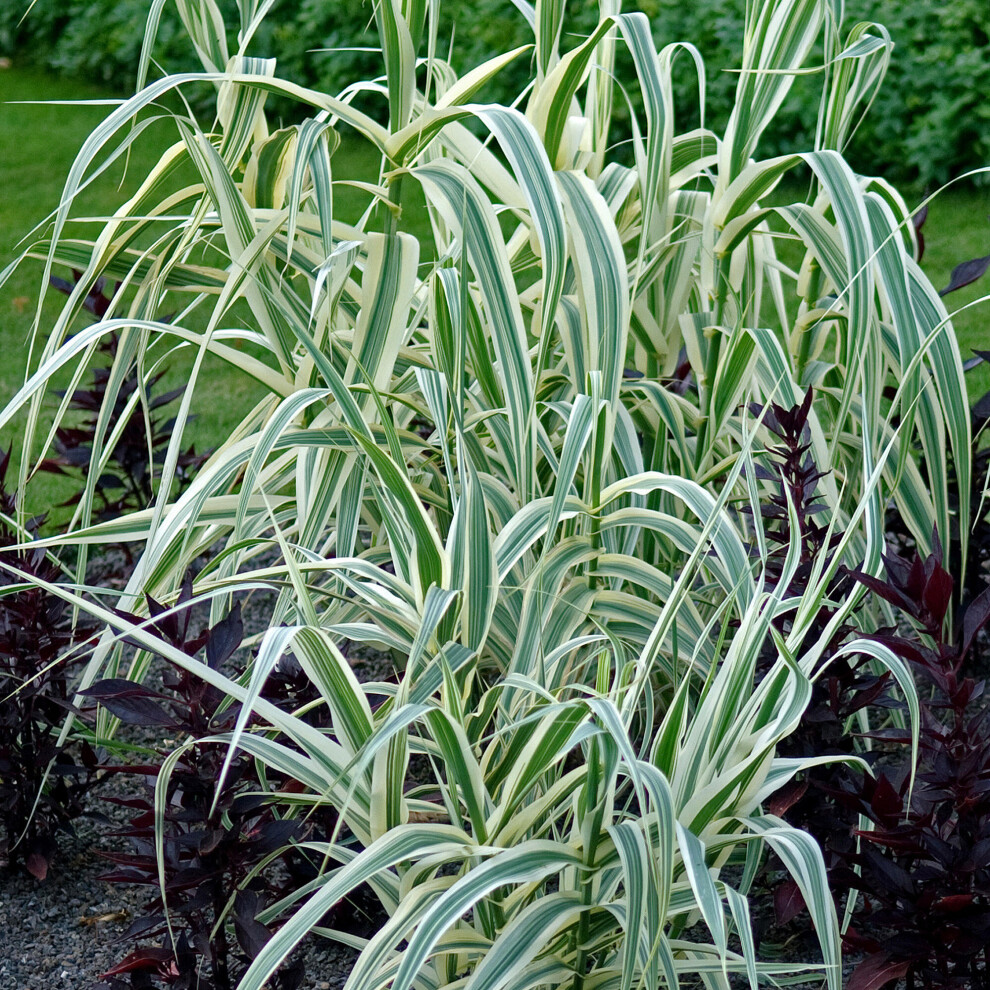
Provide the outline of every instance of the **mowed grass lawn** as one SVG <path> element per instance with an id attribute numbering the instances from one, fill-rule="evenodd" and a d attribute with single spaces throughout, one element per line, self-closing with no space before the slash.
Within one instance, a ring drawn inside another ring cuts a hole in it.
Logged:
<path id="1" fill-rule="evenodd" d="M 25 246 L 17 244 L 57 206 L 71 162 L 87 136 L 112 107 L 107 105 L 71 105 L 24 103 L 18 101 L 109 100 L 105 90 L 22 68 L 0 70 L 0 269 L 6 267 Z M 939 289 L 947 284 L 951 270 L 960 261 L 990 253 L 990 188 L 959 183 L 940 195 L 931 205 L 925 232 L 927 246 L 922 265 Z M 4 405 L 23 382 L 28 361 L 30 336 L 43 268 L 41 261 L 28 261 L 0 289 L 0 399 Z M 213 387 L 197 389 L 191 438 L 201 450 L 220 442 L 258 398 L 255 383 L 219 361 L 210 361 L 204 370 Z M 74 216 L 107 217 L 133 192 L 166 147 L 178 138 L 173 124 L 154 123 L 137 142 L 126 171 L 117 164 L 80 196 Z M 954 321 L 965 358 L 976 348 L 990 348 L 986 305 L 963 310 Z M 357 142 L 344 141 L 334 157 L 335 178 L 375 179 L 375 162 Z M 29 511 L 42 511 L 56 504 L 73 489 L 51 476 L 41 475 L 31 485 Z M 367 201 L 348 186 L 339 186 L 334 206 L 342 220 L 356 220 Z M 990 291 L 989 277 L 946 298 L 952 312 Z M 411 199 L 406 206 L 403 226 L 415 233 L 427 229 L 422 202 Z M 187 378 L 192 356 L 187 352 L 172 359 L 166 386 L 173 387 Z M 990 387 L 990 370 L 984 365 L 970 374 L 969 391 L 974 398 Z M 42 315 L 42 327 L 51 325 L 63 297 L 54 292 Z M 98 223 L 74 223 L 67 236 L 90 236 L 100 228 Z M 17 446 L 17 439 L 9 428 L 0 435 L 0 446 Z M 910 192 L 908 203 L 920 202 L 920 193 Z"/>

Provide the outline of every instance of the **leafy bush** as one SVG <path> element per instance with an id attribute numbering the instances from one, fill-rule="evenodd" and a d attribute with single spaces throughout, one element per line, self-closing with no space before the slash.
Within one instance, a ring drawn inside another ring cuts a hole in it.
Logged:
<path id="1" fill-rule="evenodd" d="M 98 758 L 85 741 L 75 754 L 58 739 L 70 707 L 72 670 L 83 656 L 76 648 L 87 636 L 83 626 L 73 627 L 65 601 L 38 584 L 56 582 L 62 577 L 60 568 L 43 549 L 22 549 L 23 537 L 34 535 L 41 520 L 29 520 L 25 532 L 15 529 L 15 498 L 7 492 L 5 481 L 11 455 L 0 451 L 0 672 L 0 821 L 5 829 L 0 852 L 0 866 L 20 862 L 38 879 L 44 879 L 57 852 L 59 831 L 71 830 L 71 822 L 83 811 L 82 800 Z"/>
<path id="2" fill-rule="evenodd" d="M 832 622 L 849 593 L 852 576 L 840 563 L 816 614 L 808 618 L 815 638 L 824 644 L 819 676 L 815 679 L 807 706 L 798 725 L 777 747 L 783 757 L 810 762 L 809 770 L 769 797 L 767 806 L 772 812 L 813 835 L 821 844 L 828 873 L 845 864 L 842 857 L 852 851 L 854 821 L 833 797 L 834 790 L 849 781 L 851 757 L 861 766 L 873 764 L 876 753 L 862 750 L 848 727 L 870 711 L 895 703 L 889 692 L 890 671 L 878 671 L 870 656 L 843 649 L 858 634 L 854 624 L 863 603 L 843 623 Z M 788 410 L 774 404 L 764 414 L 764 423 L 774 439 L 758 469 L 778 487 L 759 508 L 766 528 L 768 577 L 778 582 L 785 573 L 789 579 L 785 594 L 791 601 L 800 602 L 806 595 L 816 568 L 832 564 L 841 536 L 831 527 L 821 485 L 825 477 L 811 458 L 809 420 L 814 392 L 809 388 L 801 405 Z M 793 934 L 785 926 L 806 907 L 797 882 L 771 864 L 768 871 L 778 937 Z M 760 663 L 768 669 L 776 659 L 772 642 L 767 644 Z M 791 617 L 785 612 L 776 620 L 779 632 L 786 633 Z M 793 547 L 801 548 L 796 568 L 790 557 Z M 775 884 L 772 878 L 782 872 L 785 878 Z"/>
<path id="3" fill-rule="evenodd" d="M 151 508 L 99 523 L 83 508 L 62 543 L 131 540 L 143 551 L 115 608 L 70 594 L 106 631 L 84 675 L 84 688 L 108 675 L 139 683 L 157 654 L 221 692 L 244 716 L 208 738 L 306 790 L 277 796 L 286 808 L 333 806 L 340 830 L 309 845 L 331 868 L 255 917 L 275 930 L 239 981 L 257 990 L 310 931 L 354 942 L 320 920 L 358 884 L 370 884 L 388 920 L 362 947 L 350 985 L 521 986 L 675 985 L 688 972 L 723 987 L 734 973 L 749 980 L 841 979 L 839 928 L 819 847 L 764 807 L 810 760 L 777 752 L 799 723 L 825 664 L 866 655 L 891 672 L 913 711 L 918 701 L 904 663 L 887 645 L 864 638 L 836 646 L 833 631 L 857 619 L 863 588 L 836 579 L 842 566 L 880 574 L 885 508 L 893 500 L 921 548 L 949 525 L 951 456 L 955 458 L 960 514 L 968 514 L 970 426 L 958 349 L 940 297 L 918 269 L 911 214 L 892 185 L 856 175 L 839 153 L 888 49 L 838 35 L 817 0 L 752 4 L 732 112 L 723 130 L 675 130 L 674 46 L 656 50 L 647 18 L 603 1 L 593 33 L 575 40 L 563 4 L 542 0 L 534 13 L 532 49 L 506 52 L 458 77 L 425 0 L 376 6 L 387 79 L 356 79 L 339 99 L 280 78 L 272 61 L 236 53 L 261 42 L 258 3 L 240 3 L 237 20 L 217 31 L 202 0 L 178 0 L 204 74 L 160 79 L 110 114 L 80 152 L 51 228 L 27 253 L 82 272 L 81 286 L 118 278 L 135 289 L 117 313 L 69 336 L 86 296 L 78 288 L 39 336 L 34 374 L 0 416 L 0 427 L 38 404 L 53 377 L 108 335 L 126 329 L 142 347 L 165 340 L 195 353 Z M 216 88 L 216 113 L 174 112 L 176 142 L 97 242 L 65 238 L 80 182 L 131 133 L 130 122 L 171 91 L 206 83 Z M 184 574 L 203 557 L 191 601 L 209 603 L 215 625 L 240 593 L 267 587 L 278 597 L 249 674 L 235 679 L 168 641 L 158 608 L 185 604 Z M 797 883 L 821 942 L 821 963 L 759 961 L 753 942 L 747 892 L 768 846 Z M 193 393 L 212 388 L 202 362 L 209 352 L 257 382 L 258 403 L 177 497 L 172 489 Z M 813 560 L 798 526 L 781 540 L 778 517 L 795 493 L 756 469 L 781 426 L 762 411 L 799 408 L 813 387 L 787 468 L 803 489 L 805 442 L 834 535 Z M 767 161 L 757 156 L 795 77 L 821 44 L 864 72 L 823 77 L 822 148 Z M 343 131 L 380 162 L 377 179 L 353 185 L 367 209 L 351 224 L 335 214 L 335 151 Z M 265 698 L 265 682 L 290 654 L 317 690 L 329 720 L 321 727 Z M 390 651 L 400 671 L 396 682 L 360 684 L 343 652 L 354 642 Z M 474 103 L 511 66 L 528 66 L 517 106 Z M 789 171 L 809 178 L 807 199 L 769 208 L 761 203 Z M 401 193 L 412 184 L 424 194 L 430 233 L 419 243 Z M 24 473 L 46 453 L 40 411 L 23 432 Z M 266 115 L 268 97 L 295 102 L 301 122 L 272 130 Z M 626 106 L 629 160 L 614 159 L 613 110 Z M 634 100 L 614 86 L 619 49 L 632 65 Z M 781 240 L 801 254 L 795 270 L 777 256 Z M 114 729 L 113 711 L 101 710 L 98 732 Z M 125 669 L 122 643 L 139 648 Z M 776 496 L 776 519 L 759 511 Z M 170 323 L 150 315 L 179 308 Z"/>
<path id="4" fill-rule="evenodd" d="M 983 0 L 912 3 L 907 0 L 851 0 L 845 6 L 845 31 L 860 22 L 879 22 L 887 28 L 894 46 L 888 75 L 849 150 L 851 161 L 863 170 L 924 187 L 943 184 L 951 177 L 990 163 L 990 116 L 984 95 L 990 88 L 990 40 Z M 76 0 L 67 7 L 52 0 L 39 0 L 23 23 L 17 2 L 0 12 L 0 54 L 27 51 L 54 68 L 130 90 L 136 77 L 148 5 L 137 0 Z M 278 5 L 273 20 L 261 26 L 255 51 L 277 56 L 282 74 L 328 93 L 337 93 L 355 79 L 370 79 L 383 73 L 371 5 L 354 0 L 345 3 L 305 0 L 297 5 Z M 738 45 L 744 28 L 746 5 L 742 0 L 721 0 L 703 5 L 678 3 L 673 0 L 641 0 L 635 5 L 651 19 L 655 43 L 688 42 L 701 53 L 707 68 L 706 123 L 717 131 L 725 127 L 734 104 Z M 511 0 L 464 0 L 442 12 L 441 38 L 455 34 L 454 67 L 461 71 L 530 40 L 527 23 Z M 820 88 L 812 75 L 795 79 L 793 94 L 761 144 L 766 158 L 814 147 Z M 182 40 L 182 24 L 172 5 L 166 5 L 157 38 L 156 57 L 171 73 L 197 68 Z M 678 125 L 684 129 L 696 126 L 700 109 L 693 68 L 686 63 L 672 78 Z M 494 82 L 493 98 L 508 104 L 528 80 L 523 59 Z M 597 21 L 597 6 L 587 3 L 568 13 L 563 39 L 590 35 Z M 636 102 L 635 74 L 631 65 L 620 61 L 618 76 Z M 216 5 L 230 23 L 235 5 L 224 0 Z"/>
<path id="5" fill-rule="evenodd" d="M 851 812 L 869 824 L 856 831 L 859 847 L 843 849 L 842 867 L 832 872 L 839 889 L 858 891 L 863 900 L 847 940 L 868 954 L 849 981 L 851 990 L 890 985 L 903 978 L 907 987 L 985 987 L 990 979 L 986 950 L 990 933 L 990 715 L 982 701 L 984 685 L 963 673 L 974 640 L 990 619 L 990 588 L 973 600 L 951 636 L 948 619 L 954 582 L 942 565 L 942 550 L 936 540 L 934 553 L 908 561 L 894 555 L 886 557 L 887 581 L 861 574 L 858 579 L 912 620 L 920 635 L 911 637 L 893 630 L 875 637 L 907 660 L 923 682 L 921 751 L 915 780 L 910 759 L 876 776 L 848 780 L 837 795 Z M 879 737 L 909 742 L 904 731 L 888 730 Z"/>
<path id="6" fill-rule="evenodd" d="M 943 566 L 943 551 L 936 532 L 928 559 L 905 560 L 893 553 L 885 557 L 886 581 L 865 574 L 840 574 L 828 598 L 841 601 L 839 582 L 856 578 L 905 615 L 900 628 L 884 630 L 870 638 L 905 658 L 922 681 L 920 756 L 915 779 L 910 734 L 901 724 L 865 732 L 875 748 L 866 751 L 857 746 L 864 733 L 849 732 L 870 708 L 901 708 L 890 693 L 890 672 L 878 672 L 865 655 L 826 660 L 800 724 L 777 748 L 782 754 L 811 761 L 857 756 L 858 768 L 843 760 L 815 765 L 768 800 L 772 811 L 813 834 L 821 845 L 839 908 L 844 894 L 857 906 L 845 942 L 866 956 L 849 979 L 850 990 L 874 990 L 903 981 L 907 988 L 976 987 L 986 984 L 985 949 L 990 931 L 990 808 L 984 797 L 990 773 L 990 722 L 983 702 L 984 684 L 962 675 L 976 650 L 977 637 L 990 618 L 990 588 L 976 597 L 955 625 L 959 642 L 951 641 L 948 622 L 954 582 Z M 768 541 L 790 549 L 792 530 L 798 533 L 802 553 L 787 592 L 800 598 L 802 576 L 839 536 L 817 522 L 821 474 L 809 458 L 806 421 L 812 403 L 810 390 L 801 407 L 787 410 L 772 405 L 764 420 L 779 442 L 767 453 L 780 478 L 780 490 L 763 509 Z M 805 907 L 798 886 L 788 878 L 773 890 L 777 923 L 784 926 Z M 826 657 L 855 632 L 849 625 L 831 626 Z M 825 628 L 835 611 L 827 604 L 816 619 Z M 902 631 L 907 619 L 914 621 L 922 639 Z M 972 262 L 958 267 L 976 277 Z"/>
<path id="7" fill-rule="evenodd" d="M 941 5 L 896 4 L 872 0 L 861 9 L 849 9 L 853 16 L 879 20 L 887 25 L 895 45 L 888 85 L 882 88 L 874 105 L 871 125 L 863 130 L 855 147 L 857 157 L 871 162 L 873 155 L 891 162 L 898 174 L 925 186 L 938 185 L 964 170 L 984 166 L 990 161 L 990 110 L 981 95 L 990 85 L 990 26 L 981 0 L 971 0 Z"/>
<path id="8" fill-rule="evenodd" d="M 123 938 L 153 939 L 166 935 L 165 945 L 140 945 L 104 975 L 107 987 L 166 985 L 174 987 L 231 990 L 240 974 L 272 935 L 256 918 L 267 902 L 285 893 L 271 877 L 273 859 L 291 840 L 306 834 L 302 821 L 277 817 L 244 755 L 227 763 L 225 748 L 197 740 L 234 728 L 241 710 L 220 691 L 181 669 L 165 673 L 165 694 L 120 678 L 102 679 L 82 694 L 97 701 L 124 723 L 168 731 L 179 744 L 161 763 L 110 766 L 109 772 L 142 775 L 150 794 L 121 802 L 137 812 L 125 833 L 133 848 L 130 854 L 107 854 L 118 866 L 102 878 L 117 883 L 144 885 L 156 891 Z M 157 617 L 153 626 L 166 643 L 192 658 L 203 648 L 210 669 L 219 670 L 239 646 L 244 632 L 239 608 L 202 635 L 189 636 L 191 584 L 186 584 L 172 613 L 149 601 Z M 282 970 L 275 985 L 283 990 L 298 986 L 304 974 L 301 962 Z M 161 825 L 155 824 L 156 787 L 165 810 Z M 240 953 L 231 950 L 227 919 L 231 920 Z M 161 833 L 163 872 L 159 870 L 155 841 Z"/>
<path id="9" fill-rule="evenodd" d="M 988 111 L 982 95 L 990 84 L 990 46 L 985 9 L 980 0 L 949 4 L 913 3 L 900 0 L 851 0 L 844 6 L 846 29 L 860 22 L 878 22 L 886 28 L 894 45 L 888 73 L 849 149 L 850 160 L 859 168 L 925 187 L 943 184 L 952 176 L 990 162 Z M 746 5 L 740 0 L 725 0 L 701 6 L 657 0 L 642 6 L 653 19 L 660 42 L 685 39 L 696 45 L 709 65 L 707 110 L 712 127 L 719 128 L 732 110 L 735 86 L 734 65 L 729 58 L 743 29 Z M 814 145 L 819 93 L 810 77 L 796 81 L 794 97 L 762 149 L 767 156 Z M 681 78 L 676 92 L 683 121 L 697 119 L 690 79 Z"/>
<path id="10" fill-rule="evenodd" d="M 113 3 L 100 0 L 73 0 L 69 3 L 53 3 L 42 0 L 32 5 L 30 1 L 13 0 L 0 8 L 0 48 L 7 55 L 29 56 L 52 68 L 83 78 L 89 78 L 119 87 L 133 88 L 136 68 L 139 63 L 149 5 L 141 0 L 122 0 Z M 197 68 L 182 39 L 182 24 L 173 7 L 168 7 L 163 15 L 156 56 L 178 70 Z"/>

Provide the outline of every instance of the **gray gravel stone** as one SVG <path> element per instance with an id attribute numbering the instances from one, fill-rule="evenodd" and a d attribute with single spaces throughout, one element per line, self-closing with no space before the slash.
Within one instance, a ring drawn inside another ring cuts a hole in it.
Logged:
<path id="1" fill-rule="evenodd" d="M 125 840 L 110 838 L 88 818 L 76 821 L 76 836 L 62 838 L 59 853 L 45 881 L 39 881 L 23 871 L 0 871 L 0 990 L 89 990 L 99 977 L 132 949 L 131 943 L 120 942 L 120 936 L 144 903 L 146 892 L 140 888 L 111 884 L 98 879 L 111 865 L 98 852 L 124 848 Z M 319 939 L 307 948 L 305 990 L 338 990 L 342 988 L 356 956 L 353 950 Z M 89 803 L 122 822 L 128 811 L 93 800 Z"/>

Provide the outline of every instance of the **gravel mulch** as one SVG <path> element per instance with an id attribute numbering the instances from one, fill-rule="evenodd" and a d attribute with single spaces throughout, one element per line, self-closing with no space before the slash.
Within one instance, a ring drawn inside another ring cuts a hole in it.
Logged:
<path id="1" fill-rule="evenodd" d="M 142 890 L 114 887 L 96 878 L 110 865 L 95 854 L 97 849 L 112 849 L 112 841 L 101 836 L 91 821 L 79 820 L 76 838 L 63 838 L 58 857 L 45 881 L 39 881 L 25 872 L 6 871 L 0 878 L 0 990 L 41 990 L 45 988 L 88 988 L 97 976 L 121 959 L 123 946 L 114 943 L 142 903 Z"/>
<path id="2" fill-rule="evenodd" d="M 85 816 L 74 822 L 75 836 L 61 836 L 59 852 L 45 880 L 39 881 L 22 870 L 0 871 L 0 990 L 89 990 L 99 978 L 137 945 L 120 939 L 123 932 L 140 912 L 147 897 L 146 889 L 104 882 L 98 878 L 113 866 L 99 852 L 127 850 L 126 840 L 106 834 L 125 823 L 129 811 L 92 795 L 87 799 L 88 808 L 110 818 L 114 825 L 99 824 Z M 352 950 L 321 939 L 307 949 L 304 990 L 341 990 L 357 955 Z M 114 775 L 100 790 L 121 795 L 138 790 L 133 779 Z"/>

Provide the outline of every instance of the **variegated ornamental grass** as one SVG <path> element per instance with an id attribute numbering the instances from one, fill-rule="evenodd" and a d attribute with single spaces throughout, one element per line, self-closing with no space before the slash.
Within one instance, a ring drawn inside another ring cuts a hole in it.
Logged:
<path id="1" fill-rule="evenodd" d="M 384 0 L 375 7 L 386 72 L 332 96 L 282 80 L 274 62 L 245 54 L 272 1 L 238 0 L 239 23 L 225 25 L 214 0 L 176 0 L 204 72 L 156 79 L 112 111 L 79 152 L 50 230 L 29 249 L 51 271 L 68 264 L 85 272 L 54 326 L 37 324 L 35 370 L 0 418 L 24 423 L 22 486 L 67 409 L 44 421 L 41 398 L 57 372 L 81 378 L 101 336 L 116 330 L 121 339 L 86 494 L 67 534 L 47 542 L 80 547 L 78 579 L 58 590 L 107 626 L 84 677 L 145 674 L 148 652 L 122 666 L 121 636 L 154 643 L 82 583 L 88 548 L 125 540 L 144 547 L 120 604 L 143 615 L 145 591 L 169 601 L 192 561 L 214 548 L 195 589 L 219 617 L 234 597 L 259 587 L 280 593 L 248 678 L 238 684 L 173 650 L 173 659 L 247 703 L 274 731 L 238 731 L 224 741 L 307 785 L 307 794 L 282 795 L 288 814 L 330 800 L 357 843 L 313 843 L 327 872 L 262 919 L 285 921 L 241 983 L 255 990 L 335 901 L 368 880 L 391 919 L 363 949 L 348 988 L 657 988 L 697 973 L 708 987 L 798 978 L 840 986 L 839 925 L 814 841 L 761 810 L 765 799 L 803 765 L 775 757 L 775 746 L 799 721 L 827 641 L 806 636 L 839 560 L 877 572 L 886 506 L 893 499 L 921 547 L 949 522 L 949 457 L 967 498 L 969 425 L 959 353 L 943 305 L 914 260 L 913 230 L 903 198 L 883 180 L 854 175 L 841 150 L 882 79 L 891 42 L 881 25 L 842 25 L 841 1 L 785 0 L 750 5 L 736 107 L 726 132 L 674 133 L 671 73 L 704 71 L 688 40 L 656 50 L 645 16 L 601 0 L 599 28 L 585 40 L 567 35 L 563 0 L 517 4 L 534 40 L 458 78 L 443 57 L 434 1 Z M 793 405 L 813 387 L 812 441 L 840 550 L 796 601 L 763 580 L 759 461 L 765 437 L 752 403 Z M 148 375 L 176 347 L 196 355 L 154 506 L 116 521 L 91 525 L 94 488 L 114 439 L 113 396 L 134 358 Z M 214 121 L 170 111 L 176 142 L 93 242 L 66 236 L 75 194 L 104 163 L 141 138 L 140 113 L 167 94 L 207 82 L 217 89 Z M 790 964 L 756 959 L 746 891 L 769 845 L 800 883 L 821 940 L 822 961 Z M 193 395 L 214 385 L 200 370 L 210 353 L 257 382 L 257 404 L 178 500 L 168 499 Z M 798 71 L 822 79 L 818 146 L 803 154 L 761 161 L 758 146 Z M 335 729 L 324 735 L 262 699 L 264 677 L 290 651 L 320 689 Z M 356 225 L 335 220 L 334 150 L 342 133 L 381 154 L 379 180 L 358 185 L 369 207 Z M 389 648 L 402 668 L 397 685 L 359 685 L 342 651 L 350 641 Z M 617 58 L 631 58 L 643 112 L 632 117 L 631 156 L 618 157 L 612 111 L 628 95 L 614 82 Z M 513 107 L 481 104 L 487 80 L 519 59 L 532 64 L 532 83 Z M 124 282 L 106 319 L 70 336 L 72 321 L 97 276 Z M 403 185 L 422 188 L 433 242 L 420 244 L 398 205 Z M 771 209 L 760 203 L 790 171 L 808 176 L 807 199 Z M 297 102 L 305 121 L 272 131 L 264 110 L 272 95 Z M 436 783 L 409 791 L 404 783 L 411 753 L 429 757 Z M 860 642 L 896 674 L 914 711 L 914 687 L 894 656 Z M 804 258 L 795 272 L 777 258 L 781 238 L 800 243 Z M 147 68 L 163 0 L 154 2 L 144 50 Z M 669 387 L 685 353 L 693 387 Z M 162 192 L 180 168 L 195 178 L 178 192 Z M 770 648 L 778 661 L 757 677 L 757 657 Z M 786 636 L 771 620 L 792 615 Z M 373 711 L 369 691 L 389 696 Z"/>

